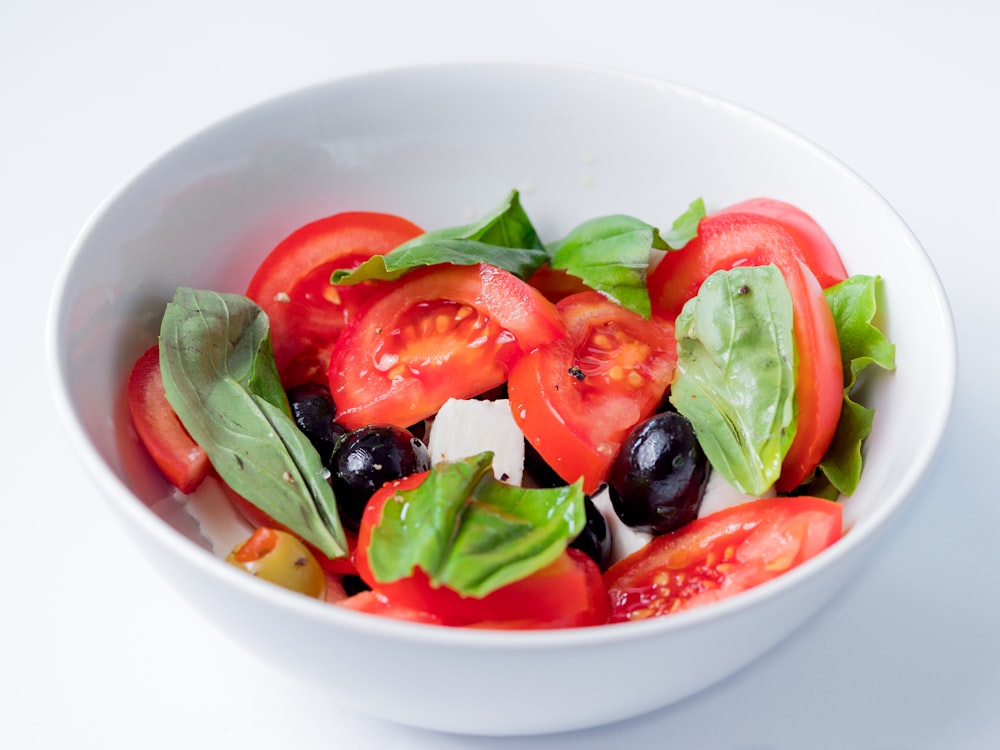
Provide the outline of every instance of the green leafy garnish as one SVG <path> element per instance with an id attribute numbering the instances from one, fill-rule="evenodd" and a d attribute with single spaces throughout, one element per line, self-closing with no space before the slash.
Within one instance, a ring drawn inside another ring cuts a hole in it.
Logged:
<path id="1" fill-rule="evenodd" d="M 650 260 L 650 251 L 680 249 L 696 235 L 699 222 L 705 213 L 704 204 L 699 197 L 673 224 L 669 232 L 664 237 L 657 228 L 638 219 L 624 215 L 614 215 L 589 220 L 576 227 L 563 240 L 547 245 L 551 268 L 564 271 L 581 279 L 587 285 L 623 307 L 646 318 L 651 316 L 651 305 L 646 283 Z"/>
<path id="2" fill-rule="evenodd" d="M 689 205 L 688 209 L 673 222 L 670 230 L 662 234 L 662 239 L 672 251 L 681 249 L 696 236 L 700 222 L 707 215 L 702 198 L 697 198 Z"/>
<path id="3" fill-rule="evenodd" d="M 585 516 L 581 483 L 553 489 L 528 489 L 508 485 L 495 479 L 491 469 L 492 453 L 486 452 L 467 459 L 436 464 L 419 487 L 399 492 L 386 501 L 379 524 L 373 528 L 367 558 L 375 579 L 385 583 L 409 577 L 417 566 L 425 572 L 434 587 L 446 586 L 465 596 L 480 598 L 501 587 L 522 579 L 553 562 L 583 528 Z"/>
<path id="4" fill-rule="evenodd" d="M 398 278 L 414 268 L 444 263 L 459 265 L 473 265 L 483 261 L 525 279 L 549 259 L 529 218 L 521 205 L 518 192 L 512 190 L 500 206 L 481 220 L 467 225 L 427 232 L 403 244 L 386 254 L 372 257 L 353 269 L 338 269 L 332 273 L 331 282 L 337 284 L 352 284 L 374 280 L 390 280 Z"/>
<path id="5" fill-rule="evenodd" d="M 629 216 L 614 215 L 590 220 L 576 227 L 563 239 L 548 246 L 551 268 L 565 271 L 581 279 L 589 286 L 620 305 L 647 318 L 651 316 L 651 305 L 646 283 L 651 249 L 668 249 L 655 227 Z"/>
<path id="6" fill-rule="evenodd" d="M 760 495 L 776 481 L 796 428 L 795 365 L 791 296 L 780 272 L 773 266 L 741 267 L 712 274 L 703 284 L 697 296 L 688 301 L 676 321 L 678 348 L 677 374 L 671 388 L 671 403 L 692 422 L 700 444 L 714 469 L 720 472 L 730 483 L 746 494 Z"/>
<path id="7" fill-rule="evenodd" d="M 882 280 L 878 276 L 855 275 L 825 290 L 825 295 L 836 325 L 844 369 L 844 399 L 841 415 L 832 442 L 820 464 L 816 475 L 805 484 L 804 491 L 821 497 L 836 498 L 839 494 L 851 495 L 857 487 L 862 471 L 861 445 L 871 432 L 874 410 L 852 400 L 860 374 L 872 364 L 890 372 L 895 366 L 895 347 L 874 323 Z"/>
<path id="8" fill-rule="evenodd" d="M 274 360 L 267 316 L 254 302 L 245 297 L 179 287 L 162 320 L 159 347 L 161 368 L 166 396 L 186 429 L 204 450 L 221 478 L 237 493 L 329 557 L 342 557 L 348 550 L 331 489 L 319 454 L 293 422 Z"/>

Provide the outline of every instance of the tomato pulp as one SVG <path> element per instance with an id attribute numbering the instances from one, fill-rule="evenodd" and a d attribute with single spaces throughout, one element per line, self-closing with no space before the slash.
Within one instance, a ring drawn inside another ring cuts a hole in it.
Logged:
<path id="1" fill-rule="evenodd" d="M 654 311 L 672 321 L 688 300 L 695 296 L 704 280 L 714 272 L 744 266 L 773 264 L 781 271 L 791 295 L 793 310 L 793 333 L 797 358 L 796 394 L 798 407 L 797 431 L 784 460 L 777 487 L 780 492 L 791 491 L 812 474 L 827 450 L 838 424 L 843 398 L 843 376 L 837 331 L 821 287 L 805 262 L 797 245 L 789 233 L 776 221 L 754 213 L 716 214 L 701 221 L 697 236 L 682 249 L 668 253 L 649 277 L 649 288 Z"/>
<path id="2" fill-rule="evenodd" d="M 249 284 L 246 295 L 262 307 L 269 317 L 275 358 L 283 382 L 287 387 L 311 381 L 325 382 L 330 353 L 338 335 L 361 307 L 365 306 L 372 297 L 374 284 L 366 283 L 350 286 L 334 286 L 329 283 L 332 271 L 342 268 L 352 268 L 371 257 L 388 252 L 404 242 L 422 233 L 421 229 L 407 220 L 388 214 L 365 212 L 344 212 L 312 222 L 298 229 L 277 245 L 261 264 Z"/>
<path id="3" fill-rule="evenodd" d="M 813 557 L 839 539 L 842 533 L 842 509 L 840 504 L 824 499 L 801 496 L 760 499 L 728 508 L 695 521 L 676 531 L 653 539 L 647 546 L 613 565 L 604 575 L 612 607 L 610 622 L 619 622 L 665 615 L 723 599 L 772 579 Z"/>
<path id="4" fill-rule="evenodd" d="M 329 381 L 339 423 L 352 430 L 368 424 L 389 424 L 406 427 L 435 414 L 449 398 L 471 398 L 505 382 L 512 367 L 523 355 L 564 334 L 565 328 L 554 306 L 535 289 L 509 273 L 486 264 L 462 266 L 443 264 L 412 272 L 374 302 L 339 337 L 330 362 Z"/>

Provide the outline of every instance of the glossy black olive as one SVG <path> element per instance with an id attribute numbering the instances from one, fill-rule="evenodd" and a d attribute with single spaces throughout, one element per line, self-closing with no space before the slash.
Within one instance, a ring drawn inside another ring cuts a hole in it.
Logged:
<path id="1" fill-rule="evenodd" d="M 390 426 L 367 426 L 344 435 L 335 447 L 330 460 L 331 481 L 342 523 L 349 530 L 357 532 L 365 505 L 372 495 L 386 482 L 430 469 L 430 458 L 426 446 L 406 429 Z"/>
<path id="2" fill-rule="evenodd" d="M 298 427 L 309 439 L 320 455 L 324 462 L 328 460 L 339 438 L 346 433 L 346 429 L 335 421 L 336 409 L 328 387 L 317 383 L 305 383 L 288 389 L 287 394 L 293 417 Z"/>
<path id="3" fill-rule="evenodd" d="M 697 517 L 709 471 L 709 466 L 689 421 L 677 412 L 663 412 L 637 425 L 624 442 L 612 466 L 609 477 L 610 495 L 615 512 L 625 524 L 633 528 L 657 534 L 664 534 L 679 528 Z"/>
<path id="4" fill-rule="evenodd" d="M 543 488 L 553 488 L 569 484 L 559 476 L 556 472 L 544 459 L 528 440 L 524 440 L 524 461 L 525 485 Z"/>
<path id="5" fill-rule="evenodd" d="M 612 541 L 606 521 L 589 496 L 584 499 L 586 515 L 586 523 L 579 535 L 570 543 L 570 547 L 582 551 L 595 561 L 601 570 L 605 570 L 610 560 Z"/>

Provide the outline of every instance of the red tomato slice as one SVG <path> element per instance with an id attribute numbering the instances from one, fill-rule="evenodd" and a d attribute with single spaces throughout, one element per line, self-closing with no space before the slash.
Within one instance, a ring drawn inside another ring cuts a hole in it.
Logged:
<path id="1" fill-rule="evenodd" d="M 207 475 L 210 465 L 207 455 L 188 434 L 167 399 L 164 390 L 160 367 L 158 346 L 153 346 L 138 359 L 130 374 L 127 391 L 130 412 L 137 434 L 149 453 L 168 480 L 184 493 L 191 493 Z"/>
<path id="2" fill-rule="evenodd" d="M 740 213 L 716 215 L 702 220 L 697 237 L 680 250 L 667 253 L 648 280 L 654 311 L 673 320 L 688 299 L 696 295 L 703 281 L 715 271 L 745 266 L 774 264 L 782 273 L 790 292 L 793 306 L 793 333 L 798 357 L 797 374 L 798 424 L 796 434 L 785 458 L 777 487 L 780 492 L 790 492 L 813 472 L 829 446 L 839 419 L 843 396 L 843 378 L 839 344 L 834 321 L 820 286 L 804 262 L 792 237 L 774 220 L 759 215 Z"/>
<path id="3" fill-rule="evenodd" d="M 838 251 L 826 233 L 811 216 L 794 205 L 771 198 L 754 198 L 721 210 L 718 214 L 739 213 L 750 213 L 767 217 L 779 222 L 792 237 L 802 254 L 804 260 L 824 289 L 846 279 L 848 275 Z"/>
<path id="4" fill-rule="evenodd" d="M 622 442 L 634 426 L 655 412 L 673 376 L 677 356 L 672 323 L 656 319 L 648 320 L 620 306 L 594 291 L 570 295 L 556 305 L 567 325 L 567 335 L 524 357 L 511 372 L 507 387 L 514 419 L 539 454 L 567 483 L 584 478 L 584 492 L 592 492 L 605 480 Z"/>
<path id="5" fill-rule="evenodd" d="M 838 503 L 814 497 L 801 496 L 762 499 L 729 508 L 695 521 L 676 531 L 653 539 L 647 546 L 613 565 L 603 576 L 611 602 L 611 622 L 645 619 L 688 609 L 729 597 L 772 579 L 811 558 L 838 540 L 842 533 L 842 508 Z"/>
<path id="6" fill-rule="evenodd" d="M 275 357 L 282 380 L 288 387 L 309 381 L 324 382 L 333 342 L 347 323 L 372 297 L 374 283 L 366 283 L 350 286 L 333 286 L 328 282 L 333 269 L 354 267 L 374 255 L 384 254 L 423 232 L 420 228 L 406 220 L 392 215 L 366 212 L 347 212 L 317 220 L 298 229 L 277 245 L 258 268 L 247 289 L 247 295 L 263 308 L 269 317 Z"/>
<path id="7" fill-rule="evenodd" d="M 497 590 L 481 598 L 466 597 L 447 587 L 434 587 L 425 572 L 417 568 L 410 577 L 389 583 L 377 582 L 368 564 L 367 553 L 373 527 L 379 523 L 384 504 L 399 491 L 418 486 L 426 476 L 425 472 L 388 484 L 376 493 L 367 505 L 361 522 L 356 559 L 358 574 L 386 604 L 403 610 L 426 613 L 444 625 L 502 629 L 531 629 L 590 626 L 605 622 L 608 614 L 608 604 L 599 569 L 591 559 L 577 550 L 569 549 L 548 566 L 528 577 Z"/>
<path id="8" fill-rule="evenodd" d="M 412 272 L 380 298 L 374 301 L 338 339 L 330 364 L 329 380 L 339 422 L 349 429 L 380 423 L 406 427 L 436 413 L 449 398 L 470 398 L 503 383 L 512 367 L 524 354 L 564 334 L 564 326 L 554 306 L 536 290 L 509 273 L 488 265 L 460 266 L 445 264 Z"/>

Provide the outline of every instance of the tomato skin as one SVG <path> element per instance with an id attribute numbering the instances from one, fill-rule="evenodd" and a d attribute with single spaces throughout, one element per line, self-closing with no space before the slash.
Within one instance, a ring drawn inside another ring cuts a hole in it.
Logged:
<path id="1" fill-rule="evenodd" d="M 385 254 L 404 242 L 422 233 L 421 229 L 405 219 L 388 214 L 365 212 L 346 212 L 323 218 L 300 227 L 276 246 L 257 269 L 245 293 L 262 307 L 269 317 L 275 357 L 282 380 L 287 387 L 311 381 L 324 383 L 333 342 L 356 313 L 369 302 L 375 292 L 376 283 L 364 283 L 352 286 L 331 286 L 328 280 L 336 268 L 353 267 L 375 255 Z"/>
<path id="2" fill-rule="evenodd" d="M 351 430 L 370 424 L 387 424 L 406 427 L 436 413 L 448 398 L 470 398 L 503 383 L 512 367 L 526 353 L 564 334 L 564 326 L 554 306 L 536 290 L 509 273 L 485 264 L 462 266 L 443 264 L 411 272 L 386 294 L 373 302 L 341 335 L 333 351 L 329 371 L 329 385 L 337 410 L 337 421 Z"/>
<path id="3" fill-rule="evenodd" d="M 185 494 L 192 492 L 206 476 L 211 466 L 206 453 L 188 434 L 166 397 L 159 362 L 159 346 L 153 346 L 141 355 L 133 367 L 128 380 L 127 393 L 129 408 L 137 434 L 149 453 L 168 480 Z"/>
<path id="4" fill-rule="evenodd" d="M 416 568 L 409 577 L 388 583 L 377 582 L 368 564 L 367 553 L 373 528 L 380 522 L 383 506 L 401 491 L 418 486 L 426 476 L 426 472 L 389 483 L 375 494 L 366 507 L 359 534 L 356 561 L 358 573 L 384 605 L 405 611 L 425 613 L 442 625 L 476 627 L 486 629 L 536 629 L 589 626 L 605 623 L 609 612 L 607 598 L 598 566 L 584 554 L 569 548 L 548 566 L 526 578 L 503 587 L 481 598 L 466 597 L 444 586 L 434 587 L 423 570 Z"/>
<path id="5" fill-rule="evenodd" d="M 749 213 L 764 216 L 777 221 L 792 237 L 799 249 L 806 263 L 824 289 L 834 285 L 846 279 L 848 274 L 839 253 L 827 234 L 811 216 L 794 205 L 776 199 L 760 197 L 748 200 L 722 209 L 718 214 Z"/>
<path id="6" fill-rule="evenodd" d="M 567 483 L 583 476 L 585 492 L 591 493 L 605 480 L 621 444 L 635 425 L 655 412 L 673 376 L 676 360 L 673 323 L 660 319 L 646 320 L 592 291 L 564 297 L 556 306 L 567 325 L 567 337 L 556 340 L 521 359 L 509 376 L 508 391 L 514 419 L 538 453 Z"/>
<path id="7" fill-rule="evenodd" d="M 612 606 L 610 622 L 621 622 L 665 615 L 721 600 L 770 580 L 813 557 L 839 539 L 842 534 L 842 506 L 837 502 L 806 496 L 761 499 L 731 507 L 697 520 L 674 532 L 654 538 L 648 545 L 613 565 L 603 576 Z"/>
<path id="8" fill-rule="evenodd" d="M 332 602 L 339 606 L 356 611 L 399 620 L 437 625 L 443 625 L 439 619 L 428 613 L 404 607 L 390 601 L 383 595 L 375 591 L 369 590 Z"/>
<path id="9" fill-rule="evenodd" d="M 798 422 L 796 434 L 783 462 L 781 475 L 776 485 L 779 492 L 790 492 L 812 473 L 825 453 L 836 429 L 843 401 L 843 378 L 839 344 L 835 324 L 819 283 L 804 262 L 795 242 L 778 222 L 763 216 L 744 213 L 716 214 L 701 221 L 697 236 L 682 249 L 668 253 L 650 276 L 648 284 L 655 312 L 671 320 L 680 312 L 685 302 L 696 294 L 706 278 L 716 271 L 737 267 L 773 264 L 781 271 L 791 295 L 793 308 L 793 333 L 797 354 L 796 392 L 798 401 Z"/>

